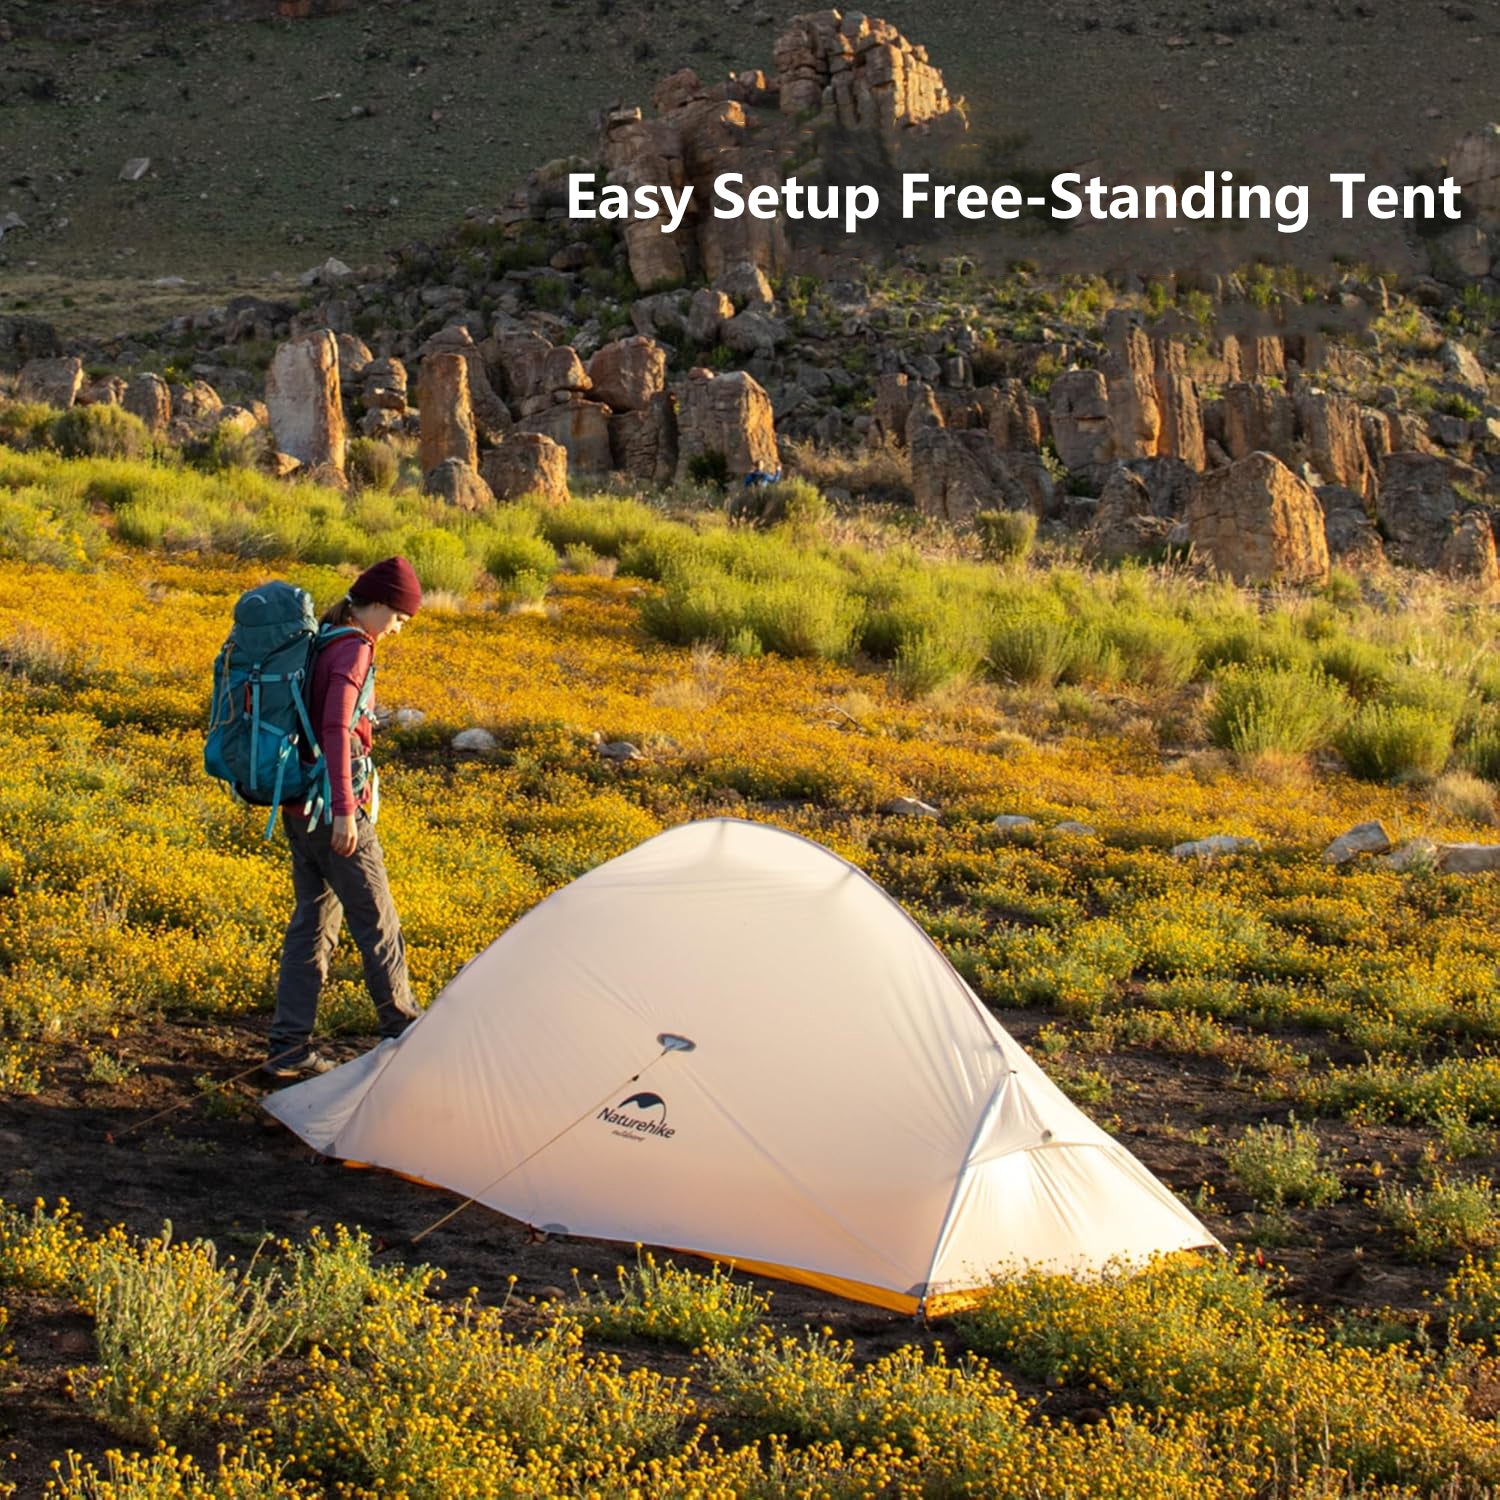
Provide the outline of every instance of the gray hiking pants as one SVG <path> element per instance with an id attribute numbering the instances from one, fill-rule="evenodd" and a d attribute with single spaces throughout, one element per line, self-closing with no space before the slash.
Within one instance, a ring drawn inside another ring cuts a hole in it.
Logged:
<path id="1" fill-rule="evenodd" d="M 346 857 L 332 852 L 332 826 L 322 821 L 311 834 L 298 806 L 296 814 L 284 809 L 281 822 L 291 849 L 295 908 L 285 936 L 267 1056 L 295 1063 L 304 1055 L 316 1017 L 318 998 L 343 921 L 347 922 L 362 959 L 365 983 L 376 1008 L 381 1036 L 396 1037 L 419 1012 L 411 993 L 403 939 L 374 825 L 361 808 L 356 818 L 357 850 Z"/>

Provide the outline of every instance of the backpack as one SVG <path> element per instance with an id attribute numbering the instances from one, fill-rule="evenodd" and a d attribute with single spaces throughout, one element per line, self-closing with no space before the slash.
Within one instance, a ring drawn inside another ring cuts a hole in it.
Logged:
<path id="1" fill-rule="evenodd" d="M 205 770 L 240 800 L 271 809 L 264 837 L 272 838 L 277 807 L 302 798 L 315 823 L 321 815 L 332 821 L 330 776 L 309 717 L 307 700 L 316 653 L 332 640 L 359 632 L 353 627 L 318 626 L 310 594 L 286 582 L 272 581 L 244 593 L 234 605 L 234 623 L 213 667 L 213 696 L 204 755 Z M 359 694 L 350 727 L 372 710 L 374 671 L 373 663 Z M 363 756 L 353 770 L 356 792 L 374 771 Z"/>

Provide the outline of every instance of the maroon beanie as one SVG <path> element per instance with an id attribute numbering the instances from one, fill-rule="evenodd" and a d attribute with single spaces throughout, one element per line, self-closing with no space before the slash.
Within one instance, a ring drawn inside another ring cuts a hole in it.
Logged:
<path id="1" fill-rule="evenodd" d="M 404 556 L 395 556 L 374 564 L 359 575 L 348 592 L 362 602 L 385 604 L 397 612 L 410 616 L 421 608 L 422 592 L 416 572 Z"/>

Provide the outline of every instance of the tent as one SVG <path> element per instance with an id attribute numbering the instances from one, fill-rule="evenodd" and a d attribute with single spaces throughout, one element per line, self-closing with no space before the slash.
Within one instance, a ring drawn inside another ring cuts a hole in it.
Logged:
<path id="1" fill-rule="evenodd" d="M 960 1304 L 1004 1261 L 1083 1271 L 1110 1260 L 1217 1243 L 1192 1214 L 1130 1154 L 1071 1103 L 997 1023 L 917 924 L 863 872 L 816 843 L 768 825 L 718 818 L 674 827 L 554 892 L 468 963 L 406 1034 L 333 1071 L 271 1096 L 265 1107 L 318 1151 L 443 1186 L 547 1231 L 675 1247 L 891 1308 L 936 1313 Z"/>

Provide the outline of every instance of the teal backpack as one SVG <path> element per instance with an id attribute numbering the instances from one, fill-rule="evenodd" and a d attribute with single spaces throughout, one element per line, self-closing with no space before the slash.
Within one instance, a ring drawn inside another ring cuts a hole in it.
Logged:
<path id="1" fill-rule="evenodd" d="M 277 807 L 302 799 L 314 826 L 320 818 L 332 823 L 332 797 L 328 767 L 311 724 L 307 701 L 316 653 L 330 641 L 359 632 L 353 627 L 319 627 L 309 593 L 286 582 L 272 581 L 244 593 L 235 604 L 233 629 L 214 661 L 213 696 L 204 760 L 206 773 L 223 782 L 239 800 L 271 808 L 264 837 L 272 838 Z M 351 717 L 351 731 L 362 716 L 373 716 L 374 667 L 372 663 Z M 360 756 L 351 768 L 356 796 L 374 773 L 369 758 Z"/>

